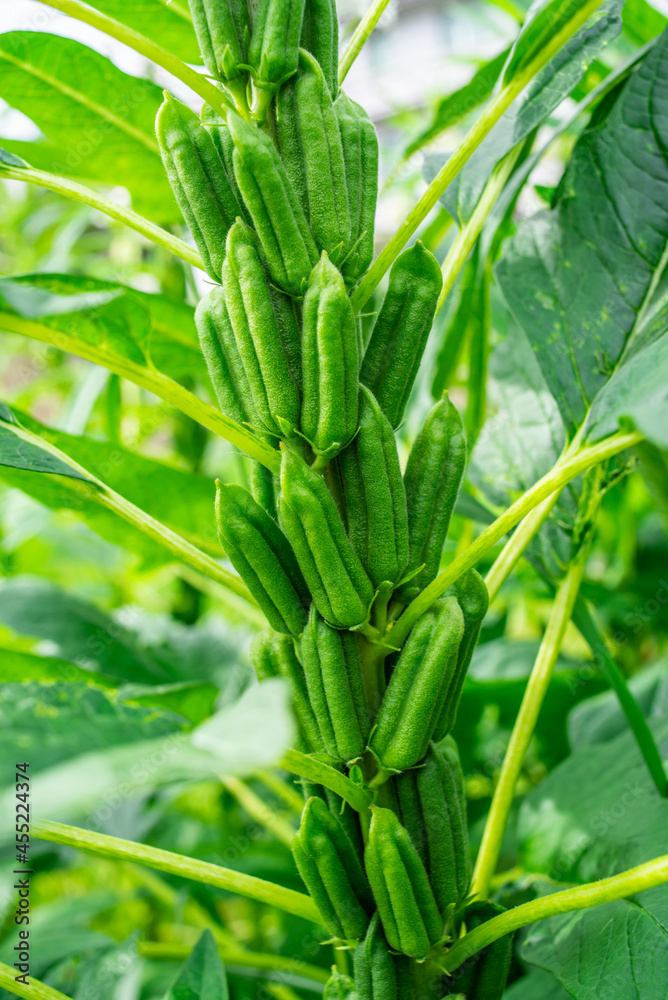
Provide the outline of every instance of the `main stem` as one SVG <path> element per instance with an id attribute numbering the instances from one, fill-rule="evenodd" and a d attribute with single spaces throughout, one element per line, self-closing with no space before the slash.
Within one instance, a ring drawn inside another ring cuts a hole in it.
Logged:
<path id="1" fill-rule="evenodd" d="M 487 898 L 491 878 L 496 866 L 506 825 L 513 801 L 515 788 L 550 681 L 583 576 L 588 547 L 584 545 L 578 554 L 558 590 L 545 633 L 518 713 L 493 797 L 472 879 L 471 893 L 481 898 Z"/>

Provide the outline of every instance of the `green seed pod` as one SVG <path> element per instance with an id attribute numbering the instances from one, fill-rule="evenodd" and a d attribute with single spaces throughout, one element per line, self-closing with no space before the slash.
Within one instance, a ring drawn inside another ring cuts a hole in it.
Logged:
<path id="1" fill-rule="evenodd" d="M 304 11 L 304 0 L 259 0 L 259 4 L 253 20 L 253 28 L 248 55 L 248 62 L 252 68 L 255 85 L 259 88 L 274 91 L 297 70 L 299 47 Z"/>
<path id="2" fill-rule="evenodd" d="M 217 399 L 222 413 L 241 424 L 258 425 L 258 416 L 239 354 L 222 287 L 216 286 L 200 301 L 195 312 L 195 319 L 201 347 Z"/>
<path id="3" fill-rule="evenodd" d="M 340 267 L 347 284 L 354 284 L 368 268 L 373 258 L 375 217 L 378 188 L 378 141 L 374 125 L 362 107 L 341 91 L 333 104 L 337 116 L 344 158 L 351 224 L 350 251 Z"/>
<path id="4" fill-rule="evenodd" d="M 385 935 L 391 948 L 417 959 L 423 959 L 431 947 L 442 937 L 443 925 L 425 868 L 406 830 L 391 810 L 374 806 L 365 854 L 365 866 Z"/>
<path id="5" fill-rule="evenodd" d="M 350 249 L 351 223 L 343 151 L 340 132 L 330 93 L 319 65 L 309 53 L 301 50 L 298 73 L 278 92 L 276 108 L 278 136 L 282 158 L 293 187 L 299 196 L 317 247 L 326 251 L 333 261 L 340 262 Z"/>
<path id="6" fill-rule="evenodd" d="M 250 478 L 250 488 L 251 494 L 256 501 L 276 522 L 278 518 L 276 503 L 276 481 L 271 471 L 259 462 L 252 460 Z"/>
<path id="7" fill-rule="evenodd" d="M 399 583 L 408 562 L 408 531 L 406 501 L 395 438 L 390 424 L 371 392 L 365 386 L 360 389 L 359 433 L 338 458 L 343 487 L 348 534 L 355 550 L 376 589 L 384 581 Z"/>
<path id="8" fill-rule="evenodd" d="M 437 576 L 443 546 L 466 462 L 466 442 L 461 419 L 456 408 L 445 395 L 431 410 L 411 449 L 404 476 L 407 502 L 409 531 L 409 574 L 424 566 L 402 589 L 399 595 L 409 601 Z"/>
<path id="9" fill-rule="evenodd" d="M 302 360 L 303 397 L 301 417 L 301 432 L 311 444 L 315 452 L 329 459 L 341 450 L 356 433 L 358 410 L 358 356 L 355 320 L 350 302 L 340 273 L 323 252 L 322 258 L 311 273 L 303 304 Z"/>
<path id="10" fill-rule="evenodd" d="M 450 597 L 438 602 L 413 628 L 395 666 L 379 711 L 369 745 L 380 765 L 386 771 L 399 772 L 410 768 L 424 756 L 441 713 L 448 688 L 456 667 L 458 650 L 463 635 L 464 625 L 463 616 L 455 597 Z"/>
<path id="11" fill-rule="evenodd" d="M 363 837 L 359 817 L 359 813 L 334 792 L 323 788 L 323 796 L 331 813 L 338 818 L 353 846 L 358 856 L 362 861 L 364 852 Z"/>
<path id="12" fill-rule="evenodd" d="M 373 329 L 360 371 L 360 381 L 371 389 L 394 429 L 400 424 L 417 374 L 432 324 L 442 283 L 442 273 L 436 258 L 419 241 L 400 255 L 392 266 L 387 293 Z"/>
<path id="13" fill-rule="evenodd" d="M 326 750 L 334 758 L 347 764 L 360 757 L 366 748 L 369 729 L 359 655 L 354 635 L 349 632 L 339 632 L 327 625 L 312 604 L 307 625 L 302 636 L 301 647 L 306 683 L 310 700 Z"/>
<path id="14" fill-rule="evenodd" d="M 355 984 L 352 978 L 341 972 L 333 965 L 331 975 L 324 988 L 323 996 L 323 1000 L 356 1000 Z"/>
<path id="15" fill-rule="evenodd" d="M 465 805 L 460 796 L 457 774 L 448 757 L 437 744 L 431 744 L 423 767 L 405 772 L 395 779 L 401 818 L 426 869 L 439 910 L 444 918 L 449 907 L 458 904 L 466 897 L 469 886 L 469 852 Z"/>
<path id="16" fill-rule="evenodd" d="M 263 247 L 272 278 L 281 289 L 293 296 L 300 297 L 309 275 L 318 260 L 318 252 L 302 208 L 277 152 L 268 136 L 232 112 L 228 112 L 228 126 L 234 143 L 233 164 L 238 186 Z"/>
<path id="17" fill-rule="evenodd" d="M 305 606 L 309 599 L 305 583 L 288 542 L 276 523 L 253 499 L 243 487 L 217 483 L 216 513 L 220 540 L 226 553 L 275 631 L 287 634 L 300 635 L 307 621 Z"/>
<path id="18" fill-rule="evenodd" d="M 196 114 L 183 104 L 167 94 L 157 114 L 156 133 L 164 166 L 180 209 L 190 229 L 207 271 L 215 280 L 220 281 L 227 233 L 239 212 L 237 199 L 227 180 L 225 171 L 208 132 L 201 124 Z"/>
<path id="19" fill-rule="evenodd" d="M 300 875 L 319 909 L 324 924 L 333 936 L 347 940 L 360 940 L 364 935 L 374 908 L 372 894 L 361 863 L 354 848 L 337 817 L 332 814 L 323 800 L 317 796 L 310 799 L 303 813 L 300 829 L 293 842 L 293 852 Z"/>
<path id="20" fill-rule="evenodd" d="M 251 645 L 251 659 L 259 681 L 272 677 L 283 677 L 289 682 L 292 704 L 299 726 L 311 752 L 319 752 L 323 750 L 323 744 L 313 710 L 309 701 L 303 670 L 295 652 L 294 643 L 291 637 L 266 629 L 256 635 Z"/>
<path id="21" fill-rule="evenodd" d="M 246 62 L 246 51 L 250 40 L 251 24 L 247 0 L 188 0 L 198 42 L 205 64 L 210 74 L 228 82 L 246 76 L 246 71 L 240 67 Z"/>
<path id="22" fill-rule="evenodd" d="M 293 452 L 284 449 L 282 458 L 281 483 L 279 498 L 279 522 L 290 542 L 313 597 L 313 602 L 322 616 L 335 628 L 348 629 L 361 625 L 367 621 L 374 594 L 373 587 L 350 543 L 333 500 L 321 476 Z"/>
<path id="23" fill-rule="evenodd" d="M 315 57 L 322 71 L 332 97 L 336 97 L 338 90 L 338 66 L 339 34 L 338 18 L 335 0 L 306 0 L 304 12 L 300 45 Z"/>
<path id="24" fill-rule="evenodd" d="M 371 920 L 365 939 L 356 948 L 354 954 L 354 975 L 356 992 L 358 1000 L 411 1000 L 412 996 L 406 957 L 391 954 L 382 931 L 378 911 Z"/>
<path id="25" fill-rule="evenodd" d="M 252 219 L 245 205 L 235 177 L 233 160 L 234 148 L 234 143 L 229 129 L 226 122 L 209 105 L 204 104 L 200 113 L 200 119 L 210 136 L 223 166 L 228 183 L 238 203 L 237 217 L 241 216 L 248 225 L 252 226 Z"/>
<path id="26" fill-rule="evenodd" d="M 289 436 L 299 423 L 300 395 L 296 372 L 301 353 L 299 330 L 292 302 L 270 286 L 265 273 L 261 252 L 254 233 L 239 219 L 230 230 L 227 241 L 227 254 L 223 268 L 224 291 L 239 353 L 257 414 L 268 431 L 279 436 Z"/>
<path id="27" fill-rule="evenodd" d="M 452 974 L 452 988 L 458 993 L 462 993 L 471 1000 L 501 1000 L 505 989 L 512 953 L 514 935 L 510 934 L 494 942 L 479 952 Z M 467 931 L 506 911 L 501 905 L 487 901 L 479 901 L 471 904 L 466 910 L 464 918 L 466 923 Z"/>
<path id="28" fill-rule="evenodd" d="M 474 650 L 479 638 L 483 620 L 488 610 L 489 596 L 484 580 L 476 570 L 470 570 L 455 583 L 450 592 L 456 597 L 463 613 L 464 621 L 464 635 L 459 651 L 456 670 L 447 695 L 442 714 L 435 731 L 434 737 L 437 741 L 442 739 L 453 729 L 464 683 Z"/>

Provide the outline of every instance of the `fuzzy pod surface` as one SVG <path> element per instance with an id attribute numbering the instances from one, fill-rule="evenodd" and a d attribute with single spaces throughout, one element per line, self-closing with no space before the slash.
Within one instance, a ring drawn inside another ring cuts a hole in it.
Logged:
<path id="1" fill-rule="evenodd" d="M 372 583 L 352 547 L 335 504 L 322 477 L 293 452 L 283 448 L 279 502 L 279 522 L 291 544 L 318 611 L 329 624 L 340 629 L 354 628 L 366 622 L 374 594 Z"/>
<path id="2" fill-rule="evenodd" d="M 294 713 L 302 733 L 311 752 L 319 752 L 323 750 L 323 744 L 318 725 L 309 698 L 303 669 L 297 657 L 292 637 L 266 629 L 256 635 L 251 644 L 251 659 L 259 681 L 272 677 L 282 677 L 288 681 Z"/>
<path id="3" fill-rule="evenodd" d="M 276 89 L 296 71 L 298 63 L 299 48 L 304 12 L 304 0 L 260 0 L 254 16 L 252 34 L 248 52 L 248 62 L 252 68 L 254 80 L 257 87 L 272 90 Z"/>
<path id="4" fill-rule="evenodd" d="M 511 961 L 514 934 L 499 939 L 480 951 L 451 976 L 452 988 L 458 993 L 463 993 L 472 1000 L 501 1000 L 504 992 Z M 495 916 L 505 912 L 505 907 L 490 901 L 476 901 L 467 908 L 464 916 L 468 932 Z"/>
<path id="5" fill-rule="evenodd" d="M 412 1000 L 413 995 L 409 978 L 408 959 L 391 953 L 381 927 L 379 915 L 376 911 L 371 921 L 364 940 L 355 949 L 353 958 L 355 987 L 358 1000 Z"/>
<path id="6" fill-rule="evenodd" d="M 320 66 L 332 97 L 336 97 L 338 90 L 339 26 L 335 0 L 306 0 L 300 41 L 301 47 L 312 54 Z"/>
<path id="7" fill-rule="evenodd" d="M 233 161 L 236 180 L 244 202 L 260 239 L 272 278 L 279 288 L 292 296 L 300 297 L 319 256 L 302 207 L 288 177 L 282 162 L 269 137 L 234 113 L 228 112 L 228 126 L 234 145 Z"/>
<path id="8" fill-rule="evenodd" d="M 394 429 L 400 424 L 416 377 L 431 328 L 442 283 L 441 269 L 433 254 L 419 240 L 397 258 L 391 269 L 388 290 L 373 328 L 360 373 L 360 381 L 371 389 Z"/>
<path id="9" fill-rule="evenodd" d="M 350 250 L 340 265 L 346 284 L 354 284 L 368 268 L 373 258 L 375 217 L 378 192 L 378 141 L 374 125 L 364 109 L 341 91 L 334 103 L 334 110 L 337 117 L 343 152 L 351 223 Z"/>
<path id="10" fill-rule="evenodd" d="M 200 50 L 209 73 L 225 81 L 232 81 L 245 75 L 246 52 L 250 40 L 251 22 L 247 0 L 189 0 L 191 14 Z"/>
<path id="11" fill-rule="evenodd" d="M 224 168 L 208 132 L 201 124 L 197 115 L 184 104 L 167 94 L 156 117 L 156 134 L 165 170 L 179 207 L 188 225 L 207 272 L 217 281 L 221 280 L 227 233 L 239 212 L 239 206 L 234 192 L 228 183 Z"/>
<path id="12" fill-rule="evenodd" d="M 406 642 L 393 671 L 376 719 L 369 746 L 381 767 L 388 772 L 400 772 L 415 765 L 425 755 L 441 713 L 450 682 L 456 667 L 458 651 L 463 636 L 464 626 L 463 615 L 455 597 L 450 597 L 437 602 L 415 625 Z"/>
<path id="13" fill-rule="evenodd" d="M 306 624 L 307 618 L 308 591 L 289 543 L 277 525 L 244 488 L 233 484 L 227 486 L 217 481 L 216 514 L 221 545 L 275 631 L 286 634 L 299 635 Z"/>
<path id="14" fill-rule="evenodd" d="M 417 959 L 424 959 L 430 948 L 442 937 L 443 923 L 424 866 L 406 830 L 392 810 L 373 805 L 365 858 L 365 866 L 387 942 L 394 950 Z"/>
<path id="15" fill-rule="evenodd" d="M 310 701 L 327 752 L 339 762 L 348 763 L 360 757 L 366 748 L 369 732 L 369 727 L 359 655 L 354 635 L 346 631 L 338 631 L 327 624 L 312 604 L 307 625 L 302 635 L 301 646 L 304 672 Z"/>
<path id="16" fill-rule="evenodd" d="M 200 300 L 195 312 L 195 319 L 202 351 L 216 396 L 222 413 L 240 424 L 258 425 L 258 418 L 252 395 L 239 354 L 223 290 L 221 286 L 216 286 Z"/>
<path id="17" fill-rule="evenodd" d="M 319 910 L 326 928 L 333 936 L 349 941 L 358 941 L 365 935 L 374 907 L 373 895 L 359 857 L 338 818 L 332 814 L 323 800 L 317 796 L 309 800 L 303 812 L 301 825 L 293 844 L 293 852 L 299 872 Z"/>
<path id="18" fill-rule="evenodd" d="M 375 588 L 385 581 L 398 584 L 408 563 L 408 528 L 406 498 L 394 433 L 390 424 L 372 393 L 363 385 L 360 392 L 359 431 L 349 446 L 340 454 L 338 459 L 342 484 L 348 535 Z"/>
<path id="19" fill-rule="evenodd" d="M 349 442 L 355 433 L 358 415 L 358 352 L 355 319 L 341 274 L 324 253 L 311 273 L 303 304 L 302 351 L 302 376 L 303 394 L 301 416 L 301 431 L 317 454 L 331 458 Z"/>
<path id="20" fill-rule="evenodd" d="M 279 436 L 289 436 L 299 424 L 301 407 L 299 384 L 301 361 L 300 333 L 292 301 L 272 287 L 265 270 L 265 264 L 256 234 L 238 219 L 228 234 L 223 272 L 223 286 L 238 350 L 257 414 L 268 431 Z"/>
<path id="21" fill-rule="evenodd" d="M 338 264 L 346 255 L 350 247 L 351 223 L 342 140 L 330 92 L 318 62 L 308 52 L 301 50 L 298 72 L 278 92 L 276 104 L 277 129 L 283 162 L 294 189 L 298 194 L 317 247 Z"/>

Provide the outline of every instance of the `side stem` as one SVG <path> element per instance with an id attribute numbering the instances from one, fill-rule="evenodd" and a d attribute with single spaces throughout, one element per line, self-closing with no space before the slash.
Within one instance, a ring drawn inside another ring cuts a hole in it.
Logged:
<path id="1" fill-rule="evenodd" d="M 339 63 L 339 84 L 342 85 L 349 70 L 377 24 L 390 0 L 375 0 L 358 25 Z"/>

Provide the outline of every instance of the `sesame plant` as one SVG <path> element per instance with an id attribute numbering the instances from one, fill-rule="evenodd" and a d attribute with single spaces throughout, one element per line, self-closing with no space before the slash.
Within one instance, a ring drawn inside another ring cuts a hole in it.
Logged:
<path id="1" fill-rule="evenodd" d="M 222 1000 L 228 989 L 222 965 L 269 970 L 268 991 L 283 1000 L 309 988 L 359 1000 L 664 997 L 668 980 L 666 812 L 665 727 L 649 724 L 590 605 L 586 569 L 606 501 L 647 469 L 657 472 L 668 444 L 666 263 L 668 258 L 668 32 L 653 31 L 620 47 L 610 65 L 601 59 L 623 24 L 617 0 L 553 0 L 530 7 L 512 45 L 447 102 L 405 152 L 408 161 L 459 119 L 469 127 L 447 157 L 432 150 L 425 159 L 426 188 L 393 236 L 374 237 L 380 175 L 378 137 L 370 116 L 346 91 L 346 77 L 387 5 L 376 0 L 341 51 L 334 0 L 199 0 L 163 6 L 43 0 L 50 7 L 105 32 L 173 75 L 181 96 L 128 76 L 79 42 L 27 30 L 0 35 L 0 96 L 39 120 L 49 142 L 8 142 L 0 154 L 0 179 L 25 182 L 99 210 L 158 246 L 187 280 L 189 303 L 81 274 L 13 273 L 0 281 L 0 328 L 109 369 L 105 412 L 122 419 L 122 383 L 151 392 L 190 430 L 201 427 L 230 447 L 215 486 L 215 533 L 201 525 L 214 517 L 212 480 L 172 468 L 153 481 L 154 462 L 108 441 L 56 431 L 10 403 L 0 403 L 0 455 L 5 481 L 55 509 L 66 508 L 128 547 L 149 545 L 154 560 L 181 565 L 195 584 L 227 595 L 232 617 L 254 633 L 249 653 L 258 680 L 232 712 L 185 708 L 198 672 L 179 677 L 127 643 L 115 674 L 8 647 L 6 681 L 72 684 L 104 700 L 123 678 L 127 705 L 152 727 L 103 759 L 104 746 L 88 744 L 35 768 L 30 847 L 71 848 L 145 872 L 145 891 L 174 907 L 172 879 L 238 895 L 296 923 L 287 956 L 278 940 L 261 952 L 242 946 L 211 903 L 180 922 L 196 935 L 133 938 L 133 955 L 186 963 L 168 988 L 173 999 Z M 292 852 L 285 876 L 275 880 L 118 834 L 120 825 L 80 822 L 110 790 L 127 799 L 207 780 L 220 784 Z M 483 813 L 468 794 L 476 721 L 458 714 L 483 623 L 525 555 L 548 608 L 532 668 L 525 679 Z M 542 809 L 516 806 L 568 628 L 589 648 L 626 751 L 605 756 L 605 741 L 548 774 Z M 515 207 L 543 153 L 543 125 L 572 140 L 563 176 L 541 211 L 523 216 Z M 8 993 L 33 998 L 86 997 L 86 981 L 29 977 L 3 951 L 0 984 Z M 102 107 L 105 128 L 60 152 L 57 121 L 67 103 L 79 102 L 83 117 Z M 265 806 L 249 783 L 256 771 L 292 811 L 292 822 Z M 508 873 L 508 829 L 524 840 L 518 874 Z M 505 425 L 493 392 L 502 362 L 508 371 Z M 627 805 L 596 833 L 608 791 Z M 17 592 L 7 589 L 2 621 L 17 629 Z M 128 186 L 132 210 L 99 191 L 113 184 Z M 505 316 L 505 347 L 497 349 L 491 315 Z M 588 818 L 571 827 L 563 819 L 577 799 Z M 569 96 L 577 102 L 569 119 L 550 118 Z M 644 788 L 638 806 L 621 798 L 634 781 Z M 96 971 L 101 998 L 118 996 Z"/>

